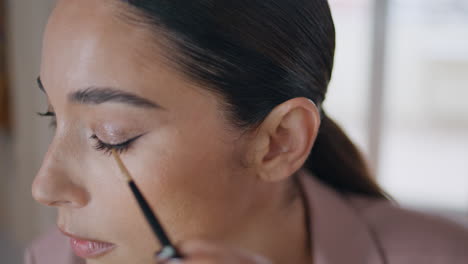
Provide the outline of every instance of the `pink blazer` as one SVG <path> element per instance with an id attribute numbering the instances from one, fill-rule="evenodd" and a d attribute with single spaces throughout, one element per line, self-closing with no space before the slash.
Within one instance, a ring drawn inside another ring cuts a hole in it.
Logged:
<path id="1" fill-rule="evenodd" d="M 389 202 L 355 196 L 348 197 L 342 196 L 307 173 L 301 172 L 300 178 L 306 198 L 307 206 L 310 213 L 310 225 L 312 246 L 311 251 L 314 258 L 314 264 L 414 264 L 418 263 L 431 264 L 468 264 L 468 229 L 440 218 L 403 209 Z M 83 264 L 84 261 L 74 257 L 69 247 L 68 239 L 56 230 L 36 240 L 25 252 L 25 264 Z"/>

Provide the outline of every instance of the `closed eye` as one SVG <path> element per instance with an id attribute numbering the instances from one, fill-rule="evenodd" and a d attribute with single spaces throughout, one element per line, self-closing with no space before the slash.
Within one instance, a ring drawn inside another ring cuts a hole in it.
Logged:
<path id="1" fill-rule="evenodd" d="M 133 138 L 118 144 L 110 144 L 105 142 L 100 139 L 95 135 L 91 136 L 91 138 L 96 142 L 94 146 L 95 150 L 101 151 L 108 155 L 112 154 L 112 150 L 116 150 L 120 153 L 122 153 L 128 150 L 136 140 L 142 136 L 142 135 Z"/>

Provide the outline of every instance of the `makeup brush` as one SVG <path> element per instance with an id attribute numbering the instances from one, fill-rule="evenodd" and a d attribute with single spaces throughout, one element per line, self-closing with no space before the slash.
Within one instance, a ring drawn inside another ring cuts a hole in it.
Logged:
<path id="1" fill-rule="evenodd" d="M 169 239 L 166 233 L 146 200 L 135 183 L 127 168 L 123 163 L 118 152 L 114 149 L 112 153 L 119 167 L 135 198 L 143 213 L 153 232 L 160 242 L 163 248 L 154 256 L 159 259 L 178 259 L 182 258 L 178 252 Z"/>

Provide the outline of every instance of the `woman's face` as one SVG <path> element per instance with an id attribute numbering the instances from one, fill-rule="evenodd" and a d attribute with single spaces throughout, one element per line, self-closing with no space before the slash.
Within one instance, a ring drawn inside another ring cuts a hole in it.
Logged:
<path id="1" fill-rule="evenodd" d="M 177 72 L 165 67 L 160 56 L 163 51 L 157 49 L 147 29 L 139 28 L 118 16 L 114 1 L 67 1 L 61 0 L 53 13 L 46 29 L 40 77 L 49 102 L 49 110 L 56 114 L 57 125 L 55 135 L 33 184 L 33 196 L 40 202 L 58 208 L 58 226 L 64 231 L 77 237 L 111 243 L 116 247 L 103 256 L 88 259 L 88 263 L 152 263 L 152 254 L 160 247 L 150 230 L 126 184 L 122 180 L 117 166 L 106 147 L 131 141 L 127 149 L 122 149 L 121 157 L 173 240 L 178 241 L 191 238 L 222 239 L 235 235 L 236 228 L 243 225 L 243 216 L 254 210 L 257 180 L 241 163 L 246 141 L 235 128 L 227 122 L 220 109 L 217 97 L 187 81 Z"/>

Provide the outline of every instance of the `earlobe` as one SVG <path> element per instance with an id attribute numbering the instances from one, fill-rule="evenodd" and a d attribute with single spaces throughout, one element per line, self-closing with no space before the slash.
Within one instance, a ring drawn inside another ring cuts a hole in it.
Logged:
<path id="1" fill-rule="evenodd" d="M 264 181 L 280 181 L 288 178 L 295 172 L 302 167 L 309 154 L 316 137 L 320 123 L 320 114 L 315 104 L 308 99 L 304 98 L 294 98 L 276 107 L 269 115 L 262 124 L 259 129 L 255 139 L 256 151 L 255 150 L 254 165 L 258 176 Z"/>

